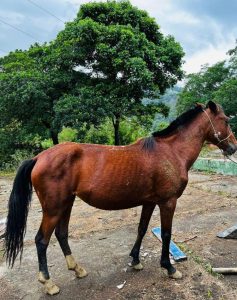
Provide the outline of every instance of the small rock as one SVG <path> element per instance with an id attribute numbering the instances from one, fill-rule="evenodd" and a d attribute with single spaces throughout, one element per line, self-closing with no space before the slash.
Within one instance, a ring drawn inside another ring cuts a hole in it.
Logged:
<path id="1" fill-rule="evenodd" d="M 127 268 L 125 268 L 121 269 L 125 272 L 127 272 Z"/>
<path id="2" fill-rule="evenodd" d="M 122 289 L 125 285 L 126 283 L 126 279 L 122 284 L 118 285 L 117 286 L 118 289 Z"/>
<path id="3" fill-rule="evenodd" d="M 170 258 L 170 261 L 173 266 L 175 263 L 174 259 L 172 258 Z"/>
<path id="4" fill-rule="evenodd" d="M 52 264 L 48 264 L 49 267 L 53 267 L 54 266 L 53 262 Z"/>

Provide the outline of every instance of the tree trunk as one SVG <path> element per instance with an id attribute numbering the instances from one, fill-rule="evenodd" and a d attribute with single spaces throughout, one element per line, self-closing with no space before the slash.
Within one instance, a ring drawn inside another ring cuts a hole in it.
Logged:
<path id="1" fill-rule="evenodd" d="M 53 131 L 55 130 L 50 130 L 50 135 L 54 145 L 57 145 L 59 143 L 58 136 L 58 132 Z"/>
<path id="2" fill-rule="evenodd" d="M 48 129 L 50 134 L 50 138 L 52 139 L 53 143 L 53 145 L 55 145 L 59 144 L 58 135 L 58 131 L 53 130 L 51 126 L 51 124 L 44 120 L 43 122 L 42 120 L 43 125 Z"/>
<path id="3" fill-rule="evenodd" d="M 120 120 L 120 116 L 115 116 L 115 119 L 113 119 L 114 133 L 114 143 L 115 145 L 119 145 L 120 143 L 119 130 Z"/>

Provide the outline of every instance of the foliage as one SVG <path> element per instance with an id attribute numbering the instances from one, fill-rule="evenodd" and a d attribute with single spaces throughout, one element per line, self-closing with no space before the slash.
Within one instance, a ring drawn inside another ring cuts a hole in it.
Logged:
<path id="1" fill-rule="evenodd" d="M 231 117 L 230 123 L 233 131 L 237 134 L 237 78 L 232 78 L 227 81 L 217 90 L 215 94 L 215 98 L 219 104 L 220 103 L 223 106 L 225 113 Z"/>
<path id="2" fill-rule="evenodd" d="M 177 104 L 176 106 L 178 114 L 183 112 L 192 106 L 195 102 L 205 103 L 210 100 L 214 100 L 214 94 L 229 77 L 230 73 L 229 67 L 227 66 L 225 61 L 219 62 L 214 65 L 210 67 L 207 65 L 203 66 L 200 72 L 193 74 L 189 74 L 186 78 L 187 81 L 181 93 L 179 94 Z"/>
<path id="3" fill-rule="evenodd" d="M 89 129 L 85 131 L 84 137 L 78 137 L 80 142 L 90 143 L 99 144 L 105 144 L 112 145 L 113 143 L 113 128 L 112 124 L 109 119 L 105 119 L 105 120 L 103 123 L 96 127 L 93 125 L 91 125 Z"/>
<path id="4" fill-rule="evenodd" d="M 193 74 L 188 75 L 186 84 L 179 96 L 177 104 L 177 109 L 179 113 L 183 112 L 185 110 L 190 107 L 193 103 L 198 102 L 206 103 L 209 100 L 214 100 L 221 104 L 226 114 L 230 116 L 231 118 L 230 124 L 234 132 L 237 134 L 237 65 L 237 46 L 229 51 L 230 59 L 227 61 L 220 62 L 210 67 L 208 66 L 203 67 L 199 73 Z"/>
<path id="5" fill-rule="evenodd" d="M 53 143 L 51 139 L 45 139 L 41 141 L 41 145 L 44 150 L 49 148 L 53 146 Z"/>
<path id="6" fill-rule="evenodd" d="M 59 142 L 61 142 L 59 143 L 68 141 L 75 142 L 77 139 L 77 130 L 72 128 L 66 127 L 65 126 L 59 134 Z"/>
<path id="7" fill-rule="evenodd" d="M 0 60 L 1 71 L 0 74 L 0 103 L 1 127 L 9 124 L 12 120 L 16 120 L 24 124 L 24 129 L 29 132 L 33 132 L 39 134 L 43 137 L 51 136 L 54 144 L 58 143 L 58 133 L 61 129 L 61 125 L 57 123 L 54 107 L 61 96 L 71 88 L 71 74 L 67 74 L 59 71 L 55 67 L 48 68 L 48 61 L 51 57 L 50 48 L 45 44 L 41 46 L 36 44 L 26 51 L 16 51 L 11 53 Z"/>
<path id="8" fill-rule="evenodd" d="M 23 160 L 29 159 L 35 156 L 34 154 L 35 153 L 28 150 L 21 150 L 17 149 L 11 156 L 11 159 L 6 162 L 5 161 L 2 165 L 2 169 L 5 170 L 12 171 L 16 170 L 19 167 Z"/>
<path id="9" fill-rule="evenodd" d="M 20 123 L 15 121 L 9 124 L 3 128 L 0 128 L 0 170 L 5 169 L 13 169 L 15 165 L 17 167 L 19 162 L 18 157 L 20 156 L 19 152 L 22 152 L 22 157 L 26 158 L 27 157 L 34 156 L 36 152 L 37 152 L 41 149 L 39 139 L 39 137 L 31 134 L 26 134 Z"/>
<path id="10" fill-rule="evenodd" d="M 85 125 L 88 130 L 91 124 L 97 126 L 102 123 L 105 117 L 105 114 L 103 105 L 103 101 L 102 97 L 97 97 L 95 102 L 94 91 L 88 88 L 81 88 L 78 93 L 78 95 L 74 95 L 66 94 L 62 97 L 59 100 L 55 105 L 56 119 L 58 123 L 62 125 L 76 128 L 79 131 L 84 130 Z"/>
<path id="11" fill-rule="evenodd" d="M 0 57 L 0 68 L 1 72 L 10 74 L 15 72 L 17 71 L 21 71 L 30 70 L 33 66 L 34 68 L 34 62 L 30 56 L 28 55 L 28 51 L 25 51 L 16 49 L 14 52 L 11 52 L 7 55 L 3 57 Z"/>
<path id="12" fill-rule="evenodd" d="M 64 127 L 61 132 L 60 132 L 58 136 L 59 136 L 59 143 L 68 142 L 76 142 L 77 140 L 78 133 L 76 129 L 68 127 Z M 40 141 L 41 147 L 44 149 L 46 149 L 53 146 L 53 143 L 51 139 L 45 139 Z"/>

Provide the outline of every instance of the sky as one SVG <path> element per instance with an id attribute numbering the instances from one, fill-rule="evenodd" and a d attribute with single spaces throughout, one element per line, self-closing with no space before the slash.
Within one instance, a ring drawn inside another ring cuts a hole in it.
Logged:
<path id="1" fill-rule="evenodd" d="M 164 35 L 173 35 L 183 48 L 185 53 L 183 69 L 188 73 L 198 72 L 203 64 L 207 64 L 211 65 L 227 58 L 226 52 L 235 47 L 237 36 L 237 0 L 134 0 L 130 0 L 133 5 L 146 10 L 151 16 L 155 18 L 161 30 Z M 56 37 L 58 32 L 64 28 L 64 23 L 73 20 L 82 3 L 90 2 L 87 0 L 0 0 L 0 56 L 6 55 L 10 51 L 17 49 L 26 49 L 35 42 L 48 42 Z"/>

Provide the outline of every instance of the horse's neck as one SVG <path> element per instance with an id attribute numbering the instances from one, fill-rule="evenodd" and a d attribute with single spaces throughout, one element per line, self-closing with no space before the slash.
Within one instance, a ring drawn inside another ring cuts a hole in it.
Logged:
<path id="1" fill-rule="evenodd" d="M 203 145 L 206 139 L 209 125 L 207 119 L 202 114 L 198 117 L 186 127 L 182 127 L 177 134 L 174 140 L 174 148 L 177 154 L 188 170 L 189 170 L 199 155 Z"/>

